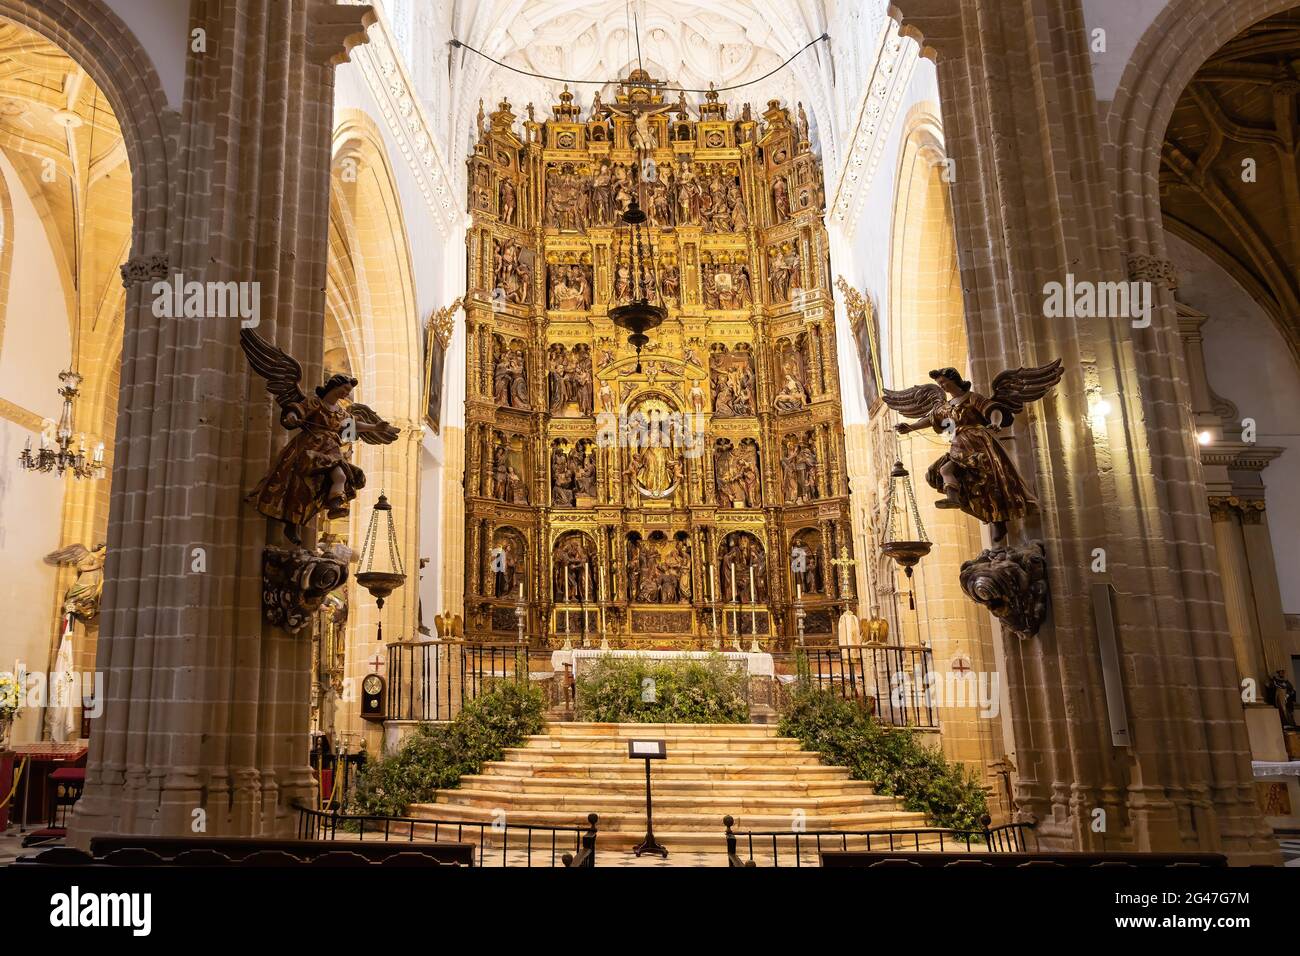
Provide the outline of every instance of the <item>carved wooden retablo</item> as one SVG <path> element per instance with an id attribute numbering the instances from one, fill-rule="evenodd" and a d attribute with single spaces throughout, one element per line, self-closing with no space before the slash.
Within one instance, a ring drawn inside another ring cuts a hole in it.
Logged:
<path id="1" fill-rule="evenodd" d="M 521 122 L 504 101 L 482 126 L 469 163 L 466 437 L 466 638 L 513 641 L 516 604 L 527 603 L 527 632 L 535 646 L 608 640 L 614 647 L 697 647 L 756 632 L 768 649 L 792 636 L 796 580 L 809 613 L 809 643 L 833 641 L 830 624 L 851 601 L 829 559 L 852 552 L 821 165 L 787 109 L 774 100 L 758 118 L 747 104 L 736 117 L 710 92 L 695 111 L 639 70 L 621 84 L 612 102 L 579 105 L 566 89 L 548 118 Z M 619 265 L 620 216 L 635 198 L 648 217 L 656 264 L 657 300 L 669 313 L 644 350 L 641 369 L 608 311 L 630 300 L 633 284 Z"/>

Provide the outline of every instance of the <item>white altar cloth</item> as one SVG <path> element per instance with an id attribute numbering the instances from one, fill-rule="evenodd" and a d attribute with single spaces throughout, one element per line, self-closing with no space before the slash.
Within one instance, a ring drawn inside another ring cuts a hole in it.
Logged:
<path id="1" fill-rule="evenodd" d="M 576 666 L 579 661 L 591 661 L 605 656 L 620 657 L 645 657 L 653 660 L 706 659 L 716 652 L 726 659 L 744 661 L 749 676 L 774 677 L 774 662 L 771 654 L 728 651 L 641 650 L 631 649 L 615 650 L 583 649 L 579 648 L 571 650 L 555 650 L 551 656 L 552 668 L 559 673 L 566 664 Z"/>

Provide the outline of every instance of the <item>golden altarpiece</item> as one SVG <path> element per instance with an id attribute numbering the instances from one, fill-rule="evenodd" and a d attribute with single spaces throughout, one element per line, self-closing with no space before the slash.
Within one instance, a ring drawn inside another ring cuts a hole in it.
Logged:
<path id="1" fill-rule="evenodd" d="M 839 612 L 855 603 L 849 564 L 852 548 L 821 167 L 810 147 L 806 116 L 771 102 L 759 119 L 747 103 L 735 117 L 712 91 L 694 112 L 681 94 L 666 101 L 664 86 L 637 70 L 606 105 L 596 94 L 585 111 L 566 88 L 548 118 L 538 118 L 531 103 L 521 124 L 506 101 L 487 117 L 480 106 L 477 141 L 469 163 L 466 440 L 466 637 L 479 640 L 515 640 L 521 617 L 532 645 L 699 648 L 786 644 L 796 632 L 796 601 L 802 609 L 807 643 L 830 642 Z M 632 297 L 632 284 L 620 257 L 622 217 L 634 199 L 646 214 L 656 267 L 655 294 L 669 314 L 638 356 L 608 313 Z"/>

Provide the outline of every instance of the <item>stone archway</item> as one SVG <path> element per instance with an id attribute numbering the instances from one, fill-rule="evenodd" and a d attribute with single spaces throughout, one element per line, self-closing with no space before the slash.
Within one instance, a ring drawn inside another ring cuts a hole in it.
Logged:
<path id="1" fill-rule="evenodd" d="M 392 446 L 359 446 L 355 451 L 357 463 L 367 472 L 367 486 L 352 507 L 346 538 L 357 553 L 364 543 L 371 507 L 382 489 L 393 506 L 400 553 L 405 564 L 406 582 L 387 602 L 383 613 L 376 608 L 374 600 L 353 584 L 347 674 L 358 681 L 369 671 L 365 661 L 383 648 L 374 638 L 381 615 L 389 635 L 410 638 L 417 627 L 418 587 L 419 459 L 423 417 L 421 402 L 423 347 L 415 297 L 414 272 L 398 189 L 377 123 L 356 108 L 339 111 L 333 134 L 329 238 L 330 252 L 326 288 L 329 315 L 337 325 L 353 374 L 361 380 L 356 399 L 369 405 L 405 432 Z M 343 716 L 340 728 L 354 732 L 375 728 L 352 713 Z M 378 731 L 368 745 L 379 748 Z"/>

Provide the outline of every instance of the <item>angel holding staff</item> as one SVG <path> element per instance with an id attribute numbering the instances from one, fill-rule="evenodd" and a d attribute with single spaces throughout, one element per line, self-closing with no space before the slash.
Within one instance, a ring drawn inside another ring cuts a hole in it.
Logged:
<path id="1" fill-rule="evenodd" d="M 348 504 L 365 484 L 365 473 L 350 461 L 351 443 L 358 438 L 369 444 L 391 444 L 401 432 L 379 417 L 370 407 L 356 402 L 343 404 L 358 383 L 356 379 L 337 373 L 316 389 L 314 396 L 305 395 L 300 388 L 302 369 L 299 362 L 246 327 L 240 331 L 241 345 L 253 369 L 267 381 L 267 389 L 281 407 L 280 424 L 296 433 L 282 449 L 271 468 L 249 497 L 262 515 L 283 522 L 285 537 L 294 544 L 301 544 L 301 527 L 324 508 L 331 519 L 348 516 Z"/>
<path id="2" fill-rule="evenodd" d="M 1006 521 L 1022 516 L 1037 503 L 994 433 L 1011 425 L 1014 415 L 1023 411 L 1025 404 L 1043 398 L 1064 375 L 1059 358 L 1045 366 L 1002 371 L 993 381 L 991 397 L 975 391 L 954 367 L 930 371 L 934 383 L 898 390 L 884 390 L 884 401 L 890 408 L 915 421 L 896 425 L 898 434 L 906 434 L 928 426 L 951 437 L 949 449 L 928 468 L 926 483 L 945 496 L 936 503 L 937 508 L 959 509 L 991 526 L 994 546 L 1000 546 L 1007 536 Z"/>

